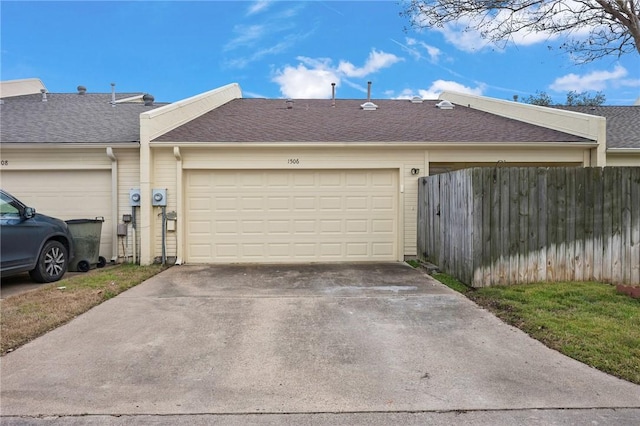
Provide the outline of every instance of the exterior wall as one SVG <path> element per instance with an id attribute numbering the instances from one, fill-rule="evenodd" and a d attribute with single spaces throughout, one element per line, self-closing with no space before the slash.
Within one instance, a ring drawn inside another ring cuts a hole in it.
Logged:
<path id="1" fill-rule="evenodd" d="M 624 167 L 636 167 L 640 166 L 640 149 L 635 150 L 637 152 L 619 153 L 613 152 L 610 149 L 607 153 L 607 166 Z"/>
<path id="2" fill-rule="evenodd" d="M 178 192 L 176 166 L 176 159 L 171 148 L 153 149 L 154 168 L 153 169 L 154 177 L 152 181 L 152 189 L 167 189 L 167 201 L 166 212 L 176 212 L 182 221 L 182 214 L 178 213 L 177 196 Z M 152 207 L 153 250 L 152 255 L 156 259 L 162 256 L 162 209 L 159 207 Z M 166 257 L 177 257 L 177 244 L 178 232 L 166 232 Z"/>
<path id="3" fill-rule="evenodd" d="M 140 186 L 142 202 L 140 209 L 140 264 L 151 264 L 155 255 L 154 243 L 156 224 L 156 220 L 152 217 L 153 209 L 150 202 L 143 200 L 150 200 L 156 173 L 154 169 L 155 164 L 153 154 L 150 147 L 151 140 L 167 132 L 216 108 L 233 99 L 242 97 L 239 85 L 234 83 L 145 113 L 140 114 Z M 160 175 L 165 172 L 161 168 Z"/>
<path id="4" fill-rule="evenodd" d="M 133 188 L 139 188 L 139 179 L 140 161 L 139 148 L 136 144 L 135 148 L 129 149 L 114 149 L 114 154 L 117 158 L 118 166 L 117 201 L 117 214 L 116 223 L 123 223 L 123 215 L 127 214 L 134 215 L 129 200 L 129 191 Z M 127 238 L 117 237 L 118 243 L 117 254 L 119 261 L 133 261 L 139 257 L 135 252 L 139 252 L 139 236 L 134 230 L 132 224 L 128 224 Z M 135 213 L 139 224 L 139 210 L 137 207 Z M 122 245 L 124 241 L 124 250 Z"/>
<path id="5" fill-rule="evenodd" d="M 511 147 L 478 149 L 462 148 L 447 149 L 443 147 L 432 149 L 385 146 L 351 147 L 326 145 L 322 147 L 280 146 L 260 146 L 256 144 L 240 148 L 231 144 L 227 146 L 195 144 L 180 147 L 178 158 L 173 147 L 160 143 L 151 148 L 153 178 L 151 184 L 152 188 L 166 188 L 168 192 L 167 212 L 176 211 L 178 219 L 177 232 L 167 232 L 166 256 L 181 259 L 183 250 L 184 203 L 178 201 L 184 199 L 181 174 L 186 170 L 197 169 L 205 170 L 272 169 L 373 169 L 378 168 L 395 169 L 399 171 L 399 242 L 402 258 L 416 256 L 418 178 L 428 174 L 430 164 L 439 165 L 442 160 L 469 162 L 485 160 L 487 165 L 494 166 L 499 160 L 508 161 L 523 160 L 536 161 L 536 165 L 584 165 L 589 163 L 589 147 L 547 149 L 543 150 L 531 148 L 525 149 Z M 152 239 L 151 257 L 159 258 L 162 246 L 160 209 L 154 207 L 152 217 Z M 299 164 L 289 164 L 287 159 L 298 159 Z"/>
<path id="6" fill-rule="evenodd" d="M 399 234 L 399 246 L 404 255 L 416 256 L 417 175 L 412 175 L 412 169 L 425 169 L 423 150 L 359 148 L 304 149 L 299 147 L 285 148 L 259 148 L 244 149 L 232 148 L 180 148 L 183 169 L 235 169 L 370 169 L 381 168 L 398 170 L 400 183 L 399 206 L 400 217 L 398 221 L 402 230 Z M 168 211 L 176 210 L 179 223 L 186 216 L 183 207 L 176 204 L 178 197 L 177 190 L 184 190 L 176 187 L 176 159 L 172 151 L 166 148 L 153 148 L 154 177 L 153 186 L 168 189 Z M 159 221 L 155 219 L 153 257 L 161 256 L 161 229 Z M 181 235 L 170 235 L 167 244 L 167 254 L 171 257 L 176 250 L 174 240 L 180 241 Z M 291 158 L 299 159 L 299 164 L 290 165 L 286 162 Z"/>
<path id="7" fill-rule="evenodd" d="M 525 147 L 513 146 L 462 146 L 455 145 L 448 147 L 429 149 L 429 162 L 434 163 L 510 163 L 516 164 L 523 163 L 536 163 L 544 165 L 558 163 L 570 163 L 585 166 L 590 166 L 590 147 L 577 145 L 567 147 L 568 144 L 561 145 L 541 144 L 537 146 L 533 144 Z"/>
<path id="8" fill-rule="evenodd" d="M 75 171 L 100 171 L 109 177 L 113 172 L 113 162 L 108 156 L 106 147 L 87 147 L 54 145 L 46 148 L 37 145 L 23 144 L 16 146 L 5 144 L 2 148 L 2 165 L 0 171 L 0 186 L 2 182 L 2 173 L 21 172 L 47 173 L 66 172 L 65 174 Z M 108 259 L 114 258 L 116 239 L 115 234 L 116 218 L 114 217 L 117 207 L 114 203 L 115 198 L 112 186 L 105 182 L 106 187 L 101 188 L 97 191 L 110 199 L 109 204 L 113 207 L 108 211 L 100 212 L 107 220 L 102 228 L 102 243 L 101 254 Z M 67 214 L 56 214 L 62 219 L 78 218 L 78 212 L 88 210 L 70 207 Z M 78 183 L 80 195 L 91 188 L 84 188 L 81 176 Z M 47 196 L 51 196 L 51 189 L 42 189 L 47 192 Z M 38 189 L 29 190 L 37 195 Z M 47 184 L 57 184 L 49 180 Z M 37 205 L 37 199 L 32 201 Z M 13 195 L 20 197 L 19 193 Z"/>
<path id="9" fill-rule="evenodd" d="M 598 146 L 591 151 L 591 166 L 605 167 L 606 163 L 606 119 L 602 117 L 574 112 L 502 100 L 451 92 L 442 92 L 440 98 L 461 106 L 466 106 L 505 117 L 583 137 L 597 142 Z"/>

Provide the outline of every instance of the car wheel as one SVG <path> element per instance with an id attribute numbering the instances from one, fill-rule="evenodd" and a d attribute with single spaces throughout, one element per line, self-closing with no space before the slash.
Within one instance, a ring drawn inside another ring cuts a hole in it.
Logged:
<path id="1" fill-rule="evenodd" d="M 53 240 L 46 242 L 40 254 L 35 268 L 29 272 L 32 279 L 37 282 L 44 283 L 52 282 L 60 280 L 67 270 L 68 262 L 68 257 L 67 250 L 63 244 L 58 241 Z"/>

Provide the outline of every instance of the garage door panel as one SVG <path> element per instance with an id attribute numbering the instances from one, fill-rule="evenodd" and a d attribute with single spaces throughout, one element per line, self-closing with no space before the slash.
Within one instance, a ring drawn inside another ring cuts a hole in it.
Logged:
<path id="1" fill-rule="evenodd" d="M 109 170 L 53 170 L 11 171 L 3 170 L 1 177 L 2 188 L 9 192 L 28 205 L 36 208 L 37 212 L 65 220 L 104 217 L 105 221 L 102 226 L 100 254 L 109 260 L 112 255 L 112 247 L 111 190 L 111 175 Z"/>
<path id="2" fill-rule="evenodd" d="M 186 172 L 187 216 L 186 261 L 194 263 L 238 262 L 379 260 L 397 260 L 398 195 L 397 170 L 349 170 L 297 171 L 254 170 L 242 171 L 210 171 L 194 170 Z"/>

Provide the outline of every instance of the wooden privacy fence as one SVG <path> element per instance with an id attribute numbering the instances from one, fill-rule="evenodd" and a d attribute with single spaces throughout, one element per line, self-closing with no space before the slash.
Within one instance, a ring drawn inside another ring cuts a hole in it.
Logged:
<path id="1" fill-rule="evenodd" d="M 418 251 L 421 258 L 437 265 L 445 272 L 474 287 L 546 281 L 599 281 L 617 284 L 640 284 L 640 167 L 576 168 L 496 168 L 467 169 L 420 179 L 418 218 Z"/>

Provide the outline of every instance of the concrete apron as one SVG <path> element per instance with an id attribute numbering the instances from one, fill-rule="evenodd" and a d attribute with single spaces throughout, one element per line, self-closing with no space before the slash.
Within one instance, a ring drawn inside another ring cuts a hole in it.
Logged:
<path id="1" fill-rule="evenodd" d="M 550 350 L 419 271 L 400 263 L 384 264 L 317 265 L 183 266 L 172 268 L 2 358 L 1 415 L 164 414 L 385 412 L 573 408 L 640 407 L 640 387 L 600 372 Z"/>

